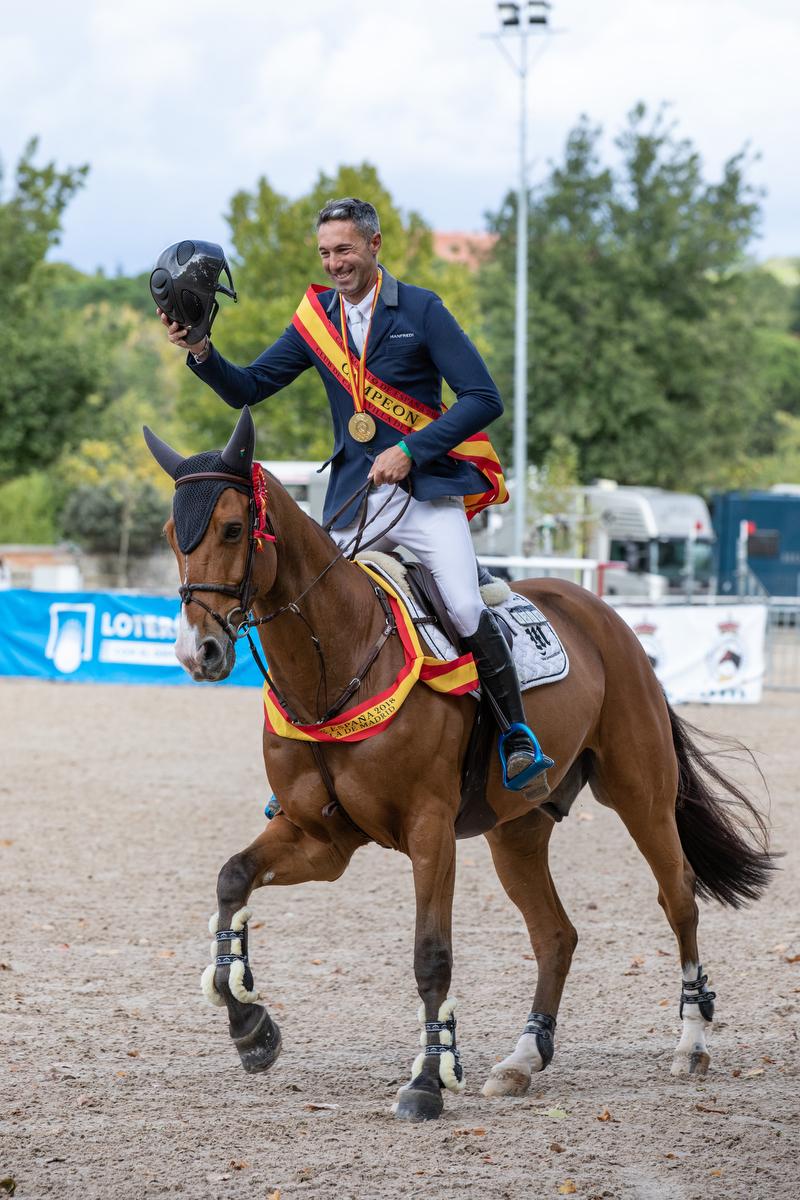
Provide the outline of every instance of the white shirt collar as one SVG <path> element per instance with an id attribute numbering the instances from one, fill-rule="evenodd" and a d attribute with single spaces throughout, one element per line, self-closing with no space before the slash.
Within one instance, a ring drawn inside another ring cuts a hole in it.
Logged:
<path id="1" fill-rule="evenodd" d="M 358 303 L 354 304 L 344 298 L 345 312 L 349 320 L 351 312 L 355 309 L 358 310 L 363 319 L 364 323 L 368 322 L 370 317 L 375 290 L 377 286 L 377 281 L 370 290 Z"/>

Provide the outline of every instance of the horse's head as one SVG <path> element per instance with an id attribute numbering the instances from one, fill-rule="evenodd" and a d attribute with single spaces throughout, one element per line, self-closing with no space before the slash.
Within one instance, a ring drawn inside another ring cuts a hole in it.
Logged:
<path id="1" fill-rule="evenodd" d="M 215 681 L 227 677 L 235 662 L 236 631 L 247 616 L 256 587 L 263 595 L 274 583 L 276 560 L 266 513 L 266 490 L 260 465 L 252 466 L 256 432 L 249 409 L 245 407 L 225 450 L 198 454 L 185 458 L 145 427 L 143 432 L 149 449 L 161 467 L 176 481 L 172 515 L 165 531 L 178 561 L 181 581 L 179 592 L 183 602 L 175 651 L 184 668 L 198 681 Z"/>

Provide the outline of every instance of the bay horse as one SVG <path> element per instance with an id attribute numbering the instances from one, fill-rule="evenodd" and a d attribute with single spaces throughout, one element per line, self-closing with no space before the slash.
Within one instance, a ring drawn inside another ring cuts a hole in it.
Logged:
<path id="1" fill-rule="evenodd" d="M 410 856 L 416 902 L 414 969 L 420 999 L 421 1050 L 393 1109 L 399 1119 L 435 1119 L 443 1110 L 442 1088 L 460 1092 L 464 1085 L 450 985 L 452 960 L 451 923 L 462 762 L 477 708 L 473 699 L 440 694 L 418 684 L 382 733 L 351 744 L 325 745 L 323 759 L 311 744 L 264 730 L 263 760 L 280 809 L 255 840 L 223 865 L 217 883 L 218 912 L 211 920 L 217 954 L 203 976 L 206 998 L 227 1008 L 231 1035 L 247 1072 L 270 1068 L 280 1052 L 280 1032 L 256 993 L 247 953 L 248 899 L 255 888 L 338 879 L 357 849 L 372 841 Z M 750 800 L 698 749 L 694 730 L 672 712 L 637 636 L 607 603 L 572 582 L 541 578 L 513 584 L 551 620 L 569 654 L 570 670 L 564 680 L 524 694 L 530 722 L 553 758 L 551 802 L 568 807 L 586 782 L 597 800 L 618 814 L 655 876 L 660 903 L 677 940 L 682 981 L 680 1008 L 682 1029 L 671 1072 L 704 1076 L 710 1061 L 706 1041 L 714 1006 L 697 948 L 698 895 L 736 907 L 760 896 L 773 868 L 765 823 Z M 230 674 L 239 637 L 256 629 L 272 682 L 300 722 L 313 725 L 330 707 L 331 690 L 356 704 L 384 691 L 404 664 L 399 637 L 386 635 L 386 614 L 371 580 L 298 505 L 273 476 L 253 473 L 254 425 L 245 408 L 226 449 L 185 458 L 146 429 L 145 437 L 159 464 L 177 481 L 173 513 L 164 529 L 179 562 L 182 602 L 176 656 L 195 680 L 217 681 Z M 500 882 L 525 919 L 538 970 L 530 1015 L 512 1053 L 492 1068 L 482 1092 L 489 1097 L 521 1096 L 553 1057 L 556 1017 L 578 936 L 559 899 L 548 865 L 548 846 L 555 822 L 524 794 L 504 789 L 497 754 L 489 767 L 486 796 L 497 822 L 486 834 Z"/>

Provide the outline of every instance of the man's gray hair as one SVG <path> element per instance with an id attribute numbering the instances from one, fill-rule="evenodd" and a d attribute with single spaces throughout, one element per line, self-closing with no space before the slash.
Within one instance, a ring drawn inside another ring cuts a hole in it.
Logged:
<path id="1" fill-rule="evenodd" d="M 370 240 L 375 234 L 380 233 L 380 223 L 377 211 L 371 203 L 352 197 L 346 197 L 341 199 L 329 200 L 319 212 L 316 225 L 317 232 L 322 225 L 328 222 L 341 220 L 353 222 L 366 239 Z"/>

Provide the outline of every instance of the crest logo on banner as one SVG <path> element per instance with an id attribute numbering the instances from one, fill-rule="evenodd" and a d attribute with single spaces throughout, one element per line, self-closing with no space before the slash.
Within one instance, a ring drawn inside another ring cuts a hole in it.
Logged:
<path id="1" fill-rule="evenodd" d="M 743 671 L 746 655 L 744 642 L 741 636 L 739 623 L 731 619 L 719 623 L 718 628 L 720 636 L 707 656 L 706 663 L 711 678 L 719 685 L 728 686 L 734 683 Z"/>

